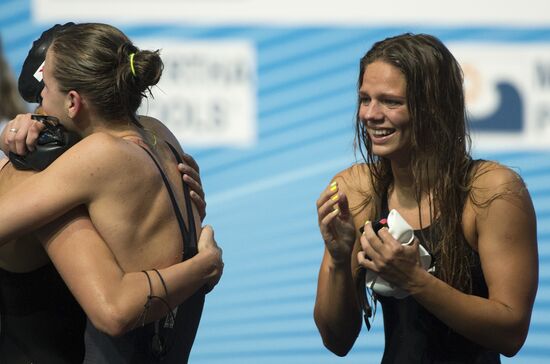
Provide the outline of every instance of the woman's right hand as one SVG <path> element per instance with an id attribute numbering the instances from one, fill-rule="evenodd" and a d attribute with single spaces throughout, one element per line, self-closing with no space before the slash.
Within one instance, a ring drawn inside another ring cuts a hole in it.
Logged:
<path id="1" fill-rule="evenodd" d="M 2 132 L 1 143 L 2 143 L 1 148 L 6 154 L 10 151 L 19 155 L 26 155 L 29 151 L 34 151 L 36 142 L 40 132 L 44 129 L 44 125 L 41 123 L 31 118 L 31 113 L 18 115 L 7 124 Z"/>
<path id="2" fill-rule="evenodd" d="M 356 238 L 356 231 L 351 214 L 346 194 L 339 190 L 337 182 L 333 181 L 321 194 L 317 202 L 318 222 L 322 236 L 324 240 L 326 248 L 335 264 L 350 263 L 353 248 Z"/>

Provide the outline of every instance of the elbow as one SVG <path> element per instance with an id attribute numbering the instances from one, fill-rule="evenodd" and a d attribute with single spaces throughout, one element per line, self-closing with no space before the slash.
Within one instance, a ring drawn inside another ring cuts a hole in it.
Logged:
<path id="1" fill-rule="evenodd" d="M 521 344 L 513 344 L 508 346 L 508 347 L 501 351 L 501 354 L 509 358 L 515 356 L 519 351 L 523 345 L 523 343 L 519 343 Z"/>
<path id="2" fill-rule="evenodd" d="M 339 337 L 332 332 L 325 330 L 322 333 L 320 329 L 323 344 L 326 348 L 334 354 L 340 357 L 345 357 L 349 352 L 352 348 L 355 340 L 350 340 L 346 338 Z"/>
<path id="3" fill-rule="evenodd" d="M 111 304 L 104 304 L 100 309 L 93 313 L 87 316 L 96 329 L 110 336 L 115 337 L 120 336 L 131 330 L 131 323 L 123 309 Z"/>
<path id="4" fill-rule="evenodd" d="M 344 357 L 348 354 L 352 347 L 352 345 L 346 345 L 336 344 L 336 346 L 334 341 L 329 342 L 323 338 L 323 343 L 326 348 L 336 355 L 340 357 Z"/>
<path id="5" fill-rule="evenodd" d="M 519 352 L 523 345 L 525 341 L 526 337 L 526 335 L 522 336 L 515 339 L 509 340 L 509 341 L 505 347 L 501 350 L 501 354 L 507 357 L 512 357 L 516 355 Z"/>
<path id="6" fill-rule="evenodd" d="M 527 321 L 527 324 L 523 323 L 519 324 L 514 328 L 510 329 L 510 331 L 507 340 L 504 340 L 503 347 L 499 350 L 501 354 L 507 357 L 512 357 L 516 355 L 522 347 L 526 339 L 528 332 L 529 324 Z"/>
<path id="7" fill-rule="evenodd" d="M 345 334 L 339 334 L 332 330 L 329 325 L 325 323 L 320 314 L 315 309 L 314 315 L 314 319 L 317 327 L 322 339 L 323 345 L 330 351 L 334 354 L 340 357 L 346 356 L 352 348 L 355 342 L 357 336 L 350 332 L 345 332 Z"/>

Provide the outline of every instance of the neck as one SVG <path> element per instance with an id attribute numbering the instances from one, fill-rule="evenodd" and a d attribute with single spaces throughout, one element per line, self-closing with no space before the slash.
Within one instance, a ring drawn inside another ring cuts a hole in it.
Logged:
<path id="1" fill-rule="evenodd" d="M 134 136 L 138 137 L 142 137 L 142 130 L 136 125 L 129 120 L 111 121 L 113 120 L 105 120 L 98 118 L 94 118 L 96 119 L 91 119 L 87 124 L 79 123 L 79 125 L 84 125 L 84 127 L 80 128 L 80 134 L 84 137 L 99 132 L 108 134 L 117 137 Z"/>
<path id="2" fill-rule="evenodd" d="M 393 184 L 391 188 L 391 194 L 398 198 L 403 204 L 408 205 L 412 205 L 416 204 L 416 196 L 414 179 L 411 171 L 410 165 L 406 164 L 399 164 L 393 161 L 392 163 Z"/>
<path id="3" fill-rule="evenodd" d="M 393 183 L 391 190 L 392 197 L 399 201 L 399 205 L 409 207 L 418 206 L 418 199 L 417 192 L 418 186 L 413 175 L 411 166 L 409 162 L 405 163 L 400 163 L 392 161 L 391 168 L 392 166 Z M 421 201 L 425 200 L 429 195 L 431 191 L 423 190 L 420 199 Z M 422 186 L 428 186 L 426 175 L 422 175 L 420 182 Z M 430 175 L 429 178 L 432 182 L 434 177 L 433 171 L 429 171 Z"/>

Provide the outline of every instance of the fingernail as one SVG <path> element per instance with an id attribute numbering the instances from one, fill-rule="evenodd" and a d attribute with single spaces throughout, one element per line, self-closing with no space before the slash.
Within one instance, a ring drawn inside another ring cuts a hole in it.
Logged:
<path id="1" fill-rule="evenodd" d="M 331 200 L 336 201 L 339 199 L 339 195 L 338 194 L 334 194 L 331 198 Z"/>
<path id="2" fill-rule="evenodd" d="M 336 192 L 338 190 L 337 183 L 338 182 L 334 181 L 330 184 L 330 189 L 332 192 Z"/>
<path id="3" fill-rule="evenodd" d="M 334 208 L 334 211 L 337 215 L 339 212 L 339 208 L 335 207 L 337 208 Z"/>
<path id="4" fill-rule="evenodd" d="M 370 224 L 371 223 L 370 220 L 366 220 L 364 225 Z"/>

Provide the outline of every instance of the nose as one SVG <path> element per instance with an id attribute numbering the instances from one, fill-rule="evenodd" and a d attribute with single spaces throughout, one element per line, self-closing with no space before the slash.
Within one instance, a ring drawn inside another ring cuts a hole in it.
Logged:
<path id="1" fill-rule="evenodd" d="M 363 104 L 361 108 L 362 108 L 362 114 L 361 116 L 363 120 L 368 121 L 376 122 L 377 121 L 382 121 L 384 117 L 382 111 L 380 104 L 375 100 L 371 100 L 368 104 Z"/>
<path id="2" fill-rule="evenodd" d="M 39 103 L 41 107 L 41 105 L 43 100 L 44 94 L 45 90 L 44 92 L 44 87 L 43 87 L 38 96 L 38 100 L 37 100 Z"/>

